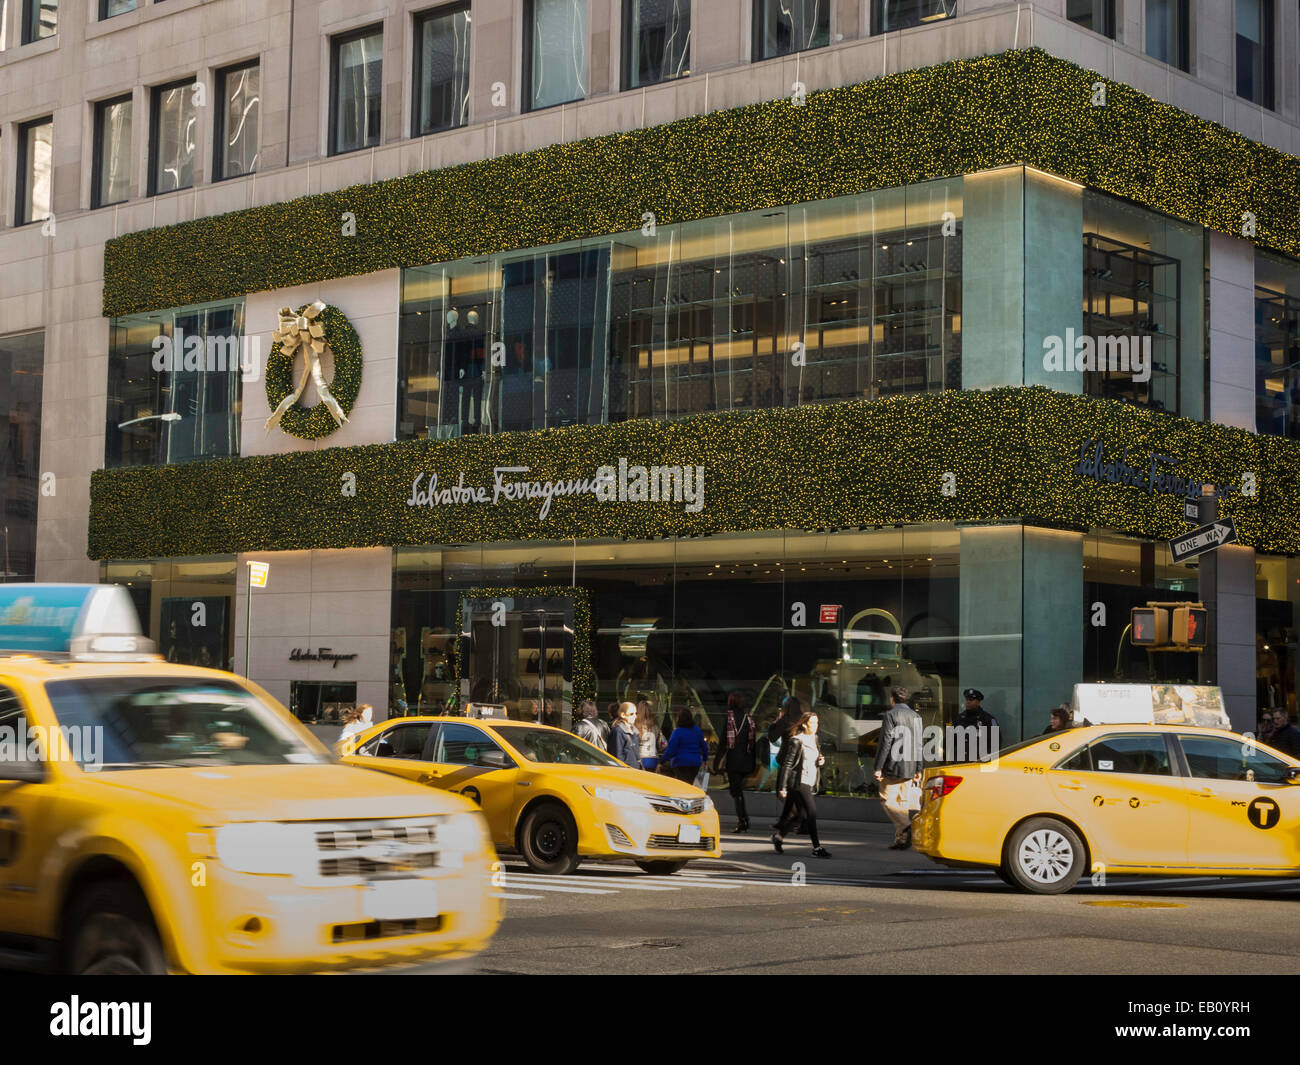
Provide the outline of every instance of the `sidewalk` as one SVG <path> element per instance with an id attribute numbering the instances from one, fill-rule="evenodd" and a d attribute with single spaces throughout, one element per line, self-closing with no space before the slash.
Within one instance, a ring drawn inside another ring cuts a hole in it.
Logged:
<path id="1" fill-rule="evenodd" d="M 844 878 L 857 879 L 891 874 L 904 870 L 935 870 L 943 868 L 920 853 L 888 850 L 893 834 L 892 825 L 855 821 L 818 821 L 820 841 L 833 855 L 828 860 L 811 857 L 811 842 L 807 836 L 793 835 L 785 837 L 783 854 L 776 854 L 769 840 L 773 818 L 752 817 L 750 832 L 739 836 L 728 831 L 734 820 L 725 817 L 721 859 L 692 862 L 690 868 L 699 870 L 740 871 L 790 876 L 794 862 L 803 862 L 808 878 Z"/>

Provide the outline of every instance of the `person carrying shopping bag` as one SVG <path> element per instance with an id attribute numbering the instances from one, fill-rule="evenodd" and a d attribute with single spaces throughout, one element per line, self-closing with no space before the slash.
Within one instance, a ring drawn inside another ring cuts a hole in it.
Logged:
<path id="1" fill-rule="evenodd" d="M 708 754 L 707 742 L 701 729 L 695 724 L 690 709 L 684 706 L 677 715 L 676 723 L 664 752 L 664 760 L 667 764 L 671 775 L 687 783 L 692 783 L 707 760 Z"/>
<path id="2" fill-rule="evenodd" d="M 736 833 L 745 833 L 749 826 L 744 796 L 744 784 L 756 766 L 756 727 L 752 717 L 746 710 L 744 695 L 734 691 L 728 698 L 726 714 L 725 736 L 720 744 L 714 766 L 715 772 L 726 771 L 729 791 L 735 805 L 737 818 Z"/>
<path id="3" fill-rule="evenodd" d="M 784 833 L 804 822 L 813 844 L 812 855 L 819 858 L 831 858 L 830 852 L 819 844 L 814 796 L 820 767 L 825 761 L 817 740 L 818 716 L 806 710 L 792 727 L 783 745 L 777 795 L 787 801 L 772 837 L 771 841 L 777 853 L 783 853 Z"/>

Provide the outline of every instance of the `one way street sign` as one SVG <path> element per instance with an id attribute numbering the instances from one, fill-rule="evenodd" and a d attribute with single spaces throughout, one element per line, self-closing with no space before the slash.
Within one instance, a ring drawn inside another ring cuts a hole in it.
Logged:
<path id="1" fill-rule="evenodd" d="M 1224 544 L 1237 542 L 1237 533 L 1232 518 L 1225 518 L 1199 527 L 1169 541 L 1172 558 L 1175 563 L 1186 561 L 1201 554 L 1214 550 Z"/>

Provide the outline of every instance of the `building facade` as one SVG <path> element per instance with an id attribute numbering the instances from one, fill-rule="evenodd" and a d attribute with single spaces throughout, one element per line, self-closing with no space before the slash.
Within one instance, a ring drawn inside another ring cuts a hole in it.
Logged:
<path id="1" fill-rule="evenodd" d="M 194 0 L 76 5 L 8 0 L 0 69 L 0 358 L 24 359 L 25 387 L 9 386 L 12 483 L 19 483 L 38 579 L 124 582 L 168 657 L 245 671 L 308 721 L 360 700 L 392 713 L 484 700 L 566 723 L 576 698 L 647 700 L 668 717 L 686 707 L 720 725 L 727 694 L 740 690 L 765 720 L 791 691 L 822 713 L 832 793 L 862 793 L 864 744 L 893 684 L 905 683 L 932 724 L 952 720 L 965 687 L 980 687 L 1007 740 L 1038 731 L 1077 681 L 1215 681 L 1242 730 L 1265 705 L 1295 709 L 1300 402 L 1300 76 L 1297 11 L 1268 3 L 996 2 L 486 0 L 447 4 Z M 1213 482 L 1242 542 L 1219 549 L 1212 663 L 1135 649 L 1126 628 L 1132 605 L 1198 596 L 1198 566 L 1174 564 L 1164 541 L 1185 529 L 1183 502 Z M 247 560 L 270 562 L 269 585 L 248 595 Z"/>

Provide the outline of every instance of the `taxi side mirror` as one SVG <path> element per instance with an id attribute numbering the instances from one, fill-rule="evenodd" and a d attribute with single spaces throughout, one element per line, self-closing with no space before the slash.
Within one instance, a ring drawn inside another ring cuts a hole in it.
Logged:
<path id="1" fill-rule="evenodd" d="M 39 782 L 45 778 L 45 771 L 43 765 L 38 762 L 24 760 L 22 761 L 0 761 L 0 781 Z"/>
<path id="2" fill-rule="evenodd" d="M 480 753 L 476 760 L 476 765 L 484 767 L 501 769 L 510 768 L 513 764 L 511 760 L 502 750 L 485 750 Z"/>

